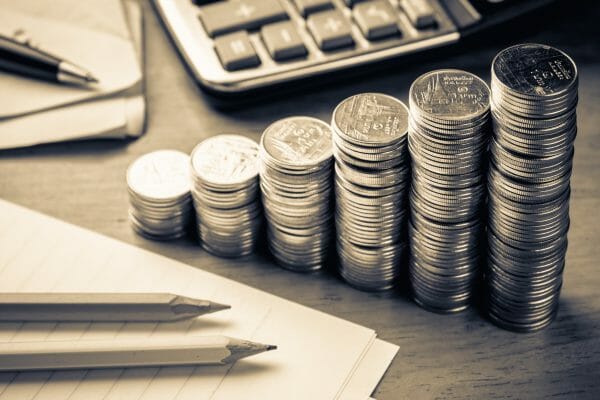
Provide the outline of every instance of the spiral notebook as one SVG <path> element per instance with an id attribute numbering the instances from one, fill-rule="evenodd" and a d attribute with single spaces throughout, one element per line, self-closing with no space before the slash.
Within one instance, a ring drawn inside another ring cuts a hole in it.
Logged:
<path id="1" fill-rule="evenodd" d="M 23 341 L 141 338 L 161 335 L 175 340 L 182 335 L 200 335 L 223 334 L 278 345 L 278 349 L 239 361 L 232 366 L 144 368 L 0 373 L 0 400 L 83 399 L 183 400 L 260 399 L 363 400 L 369 397 L 397 352 L 398 346 L 377 339 L 373 330 L 283 299 L 267 293 L 32 211 L 0 199 L 0 291 L 141 291 L 173 292 L 230 304 L 233 309 L 175 323 L 0 323 L 0 342 Z"/>

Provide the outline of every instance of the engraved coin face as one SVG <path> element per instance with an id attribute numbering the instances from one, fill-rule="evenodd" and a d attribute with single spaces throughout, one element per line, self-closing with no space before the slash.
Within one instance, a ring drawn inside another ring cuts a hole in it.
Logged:
<path id="1" fill-rule="evenodd" d="M 577 82 L 577 69 L 572 59 L 561 51 L 549 46 L 534 44 L 520 44 L 506 49 L 499 53 L 495 58 L 492 64 L 492 73 L 503 85 L 518 93 L 535 97 L 557 95 L 562 93 L 571 88 Z"/>
<path id="2" fill-rule="evenodd" d="M 261 144 L 266 152 L 276 163 L 295 167 L 319 165 L 332 157 L 332 136 L 330 126 L 326 123 L 315 118 L 301 117 L 290 117 L 277 121 L 269 126 L 265 131 L 261 139 Z"/>
<path id="3" fill-rule="evenodd" d="M 127 171 L 127 181 L 129 188 L 142 197 L 150 199 L 163 200 L 174 199 L 183 196 L 190 191 L 189 155 L 173 150 L 159 150 L 142 156 L 135 160 L 130 166 Z"/>
<path id="4" fill-rule="evenodd" d="M 402 139 L 406 135 L 408 127 L 408 108 L 400 101 L 390 96 L 376 93 L 366 93 L 350 97 L 341 102 L 333 112 L 333 123 L 336 129 L 336 133 L 349 142 L 368 147 L 376 147 L 389 145 Z"/>
<path id="5" fill-rule="evenodd" d="M 258 146 L 256 142 L 243 136 L 237 135 L 226 134 L 224 135 L 218 135 L 207 139 L 198 144 L 192 153 L 192 167 L 195 174 L 202 180 L 210 184 L 226 186 L 239 184 L 243 184 L 254 178 L 258 175 Z"/>
<path id="6" fill-rule="evenodd" d="M 444 119 L 467 119 L 476 117 L 487 111 L 490 105 L 490 92 L 485 82 L 473 74 L 464 71 L 447 69 L 433 71 L 420 76 L 413 84 L 410 89 L 411 108 L 414 104 L 420 112 Z"/>

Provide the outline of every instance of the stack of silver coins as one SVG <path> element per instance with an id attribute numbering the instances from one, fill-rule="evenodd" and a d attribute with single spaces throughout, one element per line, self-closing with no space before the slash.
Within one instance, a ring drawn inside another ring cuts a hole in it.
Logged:
<path id="1" fill-rule="evenodd" d="M 260 202 L 258 176 L 258 146 L 255 141 L 240 135 L 223 134 L 208 138 L 197 145 L 191 153 L 191 168 L 193 180 L 192 192 L 197 219 L 198 231 L 202 247 L 212 254 L 223 257 L 241 257 L 253 252 L 259 239 L 262 225 L 262 207 Z"/>
<path id="2" fill-rule="evenodd" d="M 409 175 L 407 143 L 408 109 L 401 101 L 383 94 L 367 93 L 350 97 L 341 102 L 334 111 L 332 119 L 335 165 L 335 180 L 336 202 L 335 216 L 339 273 L 350 285 L 363 290 L 387 290 L 397 285 L 405 250 L 406 192 L 408 187 Z"/>
<path id="3" fill-rule="evenodd" d="M 167 240 L 178 238 L 186 234 L 192 214 L 192 208 L 190 190 L 189 155 L 173 150 L 160 150 L 143 155 L 137 159 L 129 166 L 126 175 L 130 205 L 129 216 L 132 227 L 139 234 L 150 239 Z"/>
<path id="4" fill-rule="evenodd" d="M 287 269 L 303 272 L 316 270 L 323 267 L 329 254 L 332 227 L 331 196 L 332 156 L 331 127 L 323 121 L 313 118 L 300 116 L 279 120 L 267 127 L 262 136 L 260 146 L 260 182 L 267 223 L 268 246 L 278 264 Z"/>
<path id="5" fill-rule="evenodd" d="M 486 83 L 473 74 L 464 71 L 448 69 L 432 71 L 419 77 L 410 88 L 409 99 L 411 114 L 409 133 L 409 148 L 412 161 L 412 183 L 410 193 L 411 217 L 409 227 L 410 256 L 409 263 L 409 276 L 414 300 L 425 309 L 439 313 L 459 312 L 470 305 L 479 278 L 483 256 L 480 246 L 484 225 L 481 220 L 486 192 L 485 185 L 485 159 L 490 130 L 490 92 Z"/>
<path id="6" fill-rule="evenodd" d="M 516 331 L 535 331 L 548 325 L 556 314 L 565 260 L 569 222 L 570 179 L 574 149 L 573 144 L 576 134 L 576 114 L 578 75 L 574 61 L 562 52 L 547 46 L 535 44 L 523 44 L 506 49 L 497 55 L 492 64 L 492 110 L 494 126 L 494 137 L 490 146 L 488 238 L 488 267 L 486 273 L 489 315 L 494 322 L 505 328 Z"/>

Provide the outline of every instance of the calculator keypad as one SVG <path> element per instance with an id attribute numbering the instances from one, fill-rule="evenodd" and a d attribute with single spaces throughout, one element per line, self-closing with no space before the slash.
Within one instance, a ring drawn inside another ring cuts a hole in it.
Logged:
<path id="1" fill-rule="evenodd" d="M 191 0 L 154 0 L 176 43 L 197 79 L 205 86 L 220 92 L 235 93 L 361 65 L 458 41 L 460 36 L 455 25 L 444 9 L 447 0 L 407 0 L 416 2 L 423 1 L 434 11 L 431 16 L 426 6 L 416 6 L 403 0 L 207 0 L 198 4 Z"/>
<path id="2" fill-rule="evenodd" d="M 371 41 L 402 34 L 399 22 L 399 15 L 404 14 L 416 30 L 434 27 L 436 23 L 434 10 L 428 0 L 359 0 L 280 0 L 226 0 L 222 0 L 200 7 L 199 17 L 208 35 L 214 38 L 226 33 L 238 31 L 252 31 L 259 29 L 268 54 L 275 61 L 281 61 L 306 55 L 307 50 L 293 22 L 283 23 L 276 22 L 290 18 L 287 11 L 282 7 L 282 2 L 287 2 L 304 20 L 306 28 L 319 49 L 325 52 L 354 46 L 353 24 L 365 39 Z M 260 64 L 255 62 L 235 62 L 227 64 L 223 63 L 223 67 L 228 70 L 240 69 L 238 65 L 243 65 L 247 68 L 254 67 Z M 225 60 L 219 52 L 220 60 Z"/>

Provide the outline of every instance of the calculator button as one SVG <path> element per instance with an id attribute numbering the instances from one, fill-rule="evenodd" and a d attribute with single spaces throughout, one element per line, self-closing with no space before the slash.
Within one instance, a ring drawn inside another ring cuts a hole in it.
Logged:
<path id="1" fill-rule="evenodd" d="M 208 35 L 212 37 L 222 34 L 245 29 L 255 29 L 265 24 L 289 18 L 278 0 L 229 0 L 200 7 L 200 12 L 199 16 Z"/>
<path id="2" fill-rule="evenodd" d="M 307 20 L 307 25 L 316 42 L 320 49 L 325 50 L 330 50 L 351 45 L 355 42 L 351 34 L 351 25 L 342 12 L 338 10 L 333 10 L 310 15 Z"/>
<path id="3" fill-rule="evenodd" d="M 260 61 L 250 41 L 248 34 L 245 32 L 238 32 L 218 37 L 214 41 L 215 48 L 223 67 L 227 70 L 232 71 L 256 66 L 260 64 Z"/>
<path id="4" fill-rule="evenodd" d="M 358 4 L 353 9 L 353 13 L 354 19 L 366 38 L 371 39 L 376 39 L 396 34 L 399 32 L 398 27 L 398 18 L 395 11 L 387 0 L 377 0 Z"/>
<path id="5" fill-rule="evenodd" d="M 433 9 L 427 0 L 401 0 L 400 5 L 406 14 L 413 26 L 420 29 L 429 27 L 436 24 L 435 16 Z"/>
<path id="6" fill-rule="evenodd" d="M 319 11 L 321 11 L 333 8 L 333 4 L 331 0 L 293 0 L 300 13 L 305 17 L 310 14 Z"/>
<path id="7" fill-rule="evenodd" d="M 285 21 L 263 26 L 261 30 L 261 35 L 266 46 L 272 58 L 278 61 L 293 58 L 306 56 L 307 52 L 305 45 L 297 31 L 294 23 L 288 21 Z"/>

